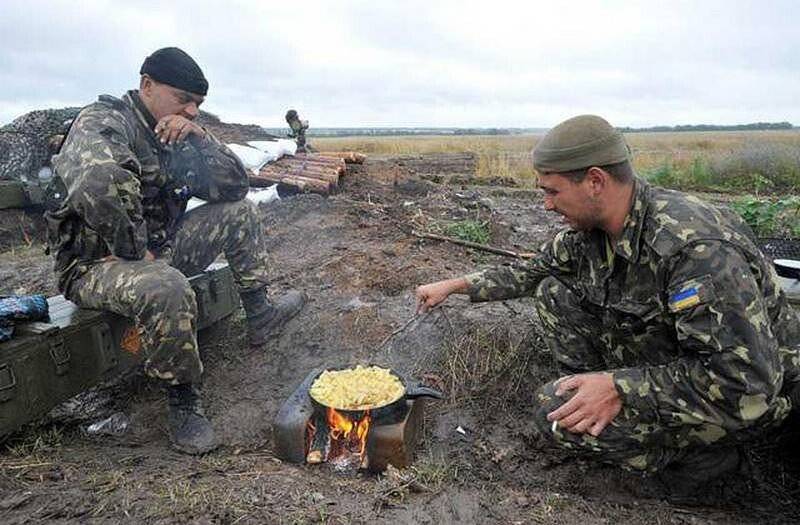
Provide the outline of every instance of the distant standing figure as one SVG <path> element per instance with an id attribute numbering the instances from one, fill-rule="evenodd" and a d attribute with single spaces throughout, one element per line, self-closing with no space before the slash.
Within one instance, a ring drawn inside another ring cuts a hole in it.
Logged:
<path id="1" fill-rule="evenodd" d="M 290 127 L 291 131 L 287 136 L 296 140 L 297 146 L 297 152 L 301 153 L 314 152 L 314 148 L 307 144 L 305 134 L 309 126 L 308 120 L 301 120 L 296 110 L 291 109 L 286 112 L 285 118 Z"/>

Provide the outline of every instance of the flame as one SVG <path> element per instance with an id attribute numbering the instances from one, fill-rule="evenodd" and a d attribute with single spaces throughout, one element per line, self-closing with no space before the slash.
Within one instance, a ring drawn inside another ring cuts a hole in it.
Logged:
<path id="1" fill-rule="evenodd" d="M 330 431 L 330 437 L 331 441 L 343 442 L 345 448 L 355 452 L 356 447 L 360 458 L 363 458 L 367 440 L 368 433 L 371 422 L 371 417 L 368 410 L 360 420 L 354 421 L 332 408 L 328 408 L 326 416 L 327 421 Z"/>

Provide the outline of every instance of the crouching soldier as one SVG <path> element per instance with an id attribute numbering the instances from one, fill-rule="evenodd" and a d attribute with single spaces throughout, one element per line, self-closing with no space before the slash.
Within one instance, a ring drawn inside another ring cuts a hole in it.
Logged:
<path id="1" fill-rule="evenodd" d="M 800 399 L 800 323 L 778 283 L 774 268 L 753 244 L 743 223 L 692 196 L 654 187 L 634 174 L 623 135 L 599 117 L 589 115 L 572 118 L 553 128 L 538 144 L 533 154 L 546 209 L 562 215 L 568 224 L 528 264 L 500 266 L 458 278 L 420 286 L 416 296 L 422 310 L 438 305 L 452 293 L 468 294 L 474 302 L 533 296 L 548 347 L 565 375 L 541 387 L 532 397 L 538 408 L 535 423 L 542 436 L 560 447 L 641 473 L 657 473 L 672 489 L 688 489 L 737 468 L 741 459 L 738 445 L 774 431 Z"/>
<path id="2" fill-rule="evenodd" d="M 204 415 L 199 388 L 203 367 L 199 357 L 196 333 L 197 304 L 187 277 L 202 271 L 223 252 L 234 275 L 246 313 L 249 342 L 260 346 L 303 307 L 305 296 L 293 290 L 272 303 L 267 297 L 267 256 L 262 241 L 262 228 L 255 207 L 244 198 L 248 190 L 248 176 L 237 158 L 195 121 L 209 85 L 195 60 L 178 48 L 162 48 L 146 58 L 141 68 L 140 89 L 127 92 L 121 99 L 103 95 L 97 102 L 81 110 L 52 165 L 67 187 L 68 195 L 62 207 L 48 215 L 48 225 L 60 290 L 80 306 L 111 311 L 132 319 L 140 327 L 147 374 L 167 382 L 170 437 L 175 448 L 188 453 L 204 453 L 218 446 L 213 428 Z M 208 203 L 186 213 L 186 202 L 195 195 Z"/>

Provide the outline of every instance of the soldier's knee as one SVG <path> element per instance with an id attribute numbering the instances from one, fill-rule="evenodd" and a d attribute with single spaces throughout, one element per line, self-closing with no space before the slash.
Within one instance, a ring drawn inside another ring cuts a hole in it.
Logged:
<path id="1" fill-rule="evenodd" d="M 152 303 L 156 304 L 161 308 L 170 313 L 186 312 L 194 314 L 196 310 L 196 301 L 195 294 L 187 278 L 177 269 L 164 265 L 156 275 L 154 279 L 150 280 L 146 289 L 141 292 Z"/>
<path id="2" fill-rule="evenodd" d="M 563 404 L 564 400 L 555 394 L 556 388 L 554 382 L 548 382 L 538 388 L 534 395 L 534 408 L 533 423 L 534 427 L 542 437 L 553 437 L 552 427 L 553 423 L 547 419 L 547 415 L 551 412 L 555 410 Z"/>
<path id="3" fill-rule="evenodd" d="M 254 219 L 258 217 L 258 212 L 255 204 L 247 199 L 242 199 L 238 201 L 228 202 L 223 204 L 224 215 L 229 218 L 246 221 Z"/>

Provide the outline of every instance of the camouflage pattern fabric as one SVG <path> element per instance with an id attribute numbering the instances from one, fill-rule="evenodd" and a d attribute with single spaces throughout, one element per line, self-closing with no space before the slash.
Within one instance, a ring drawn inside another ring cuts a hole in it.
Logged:
<path id="1" fill-rule="evenodd" d="M 560 428 L 554 429 L 545 416 L 570 398 L 555 397 L 556 384 L 555 380 L 539 388 L 535 395 L 538 405 L 533 422 L 540 434 L 549 437 L 560 446 L 605 462 L 618 464 L 629 470 L 651 472 L 661 469 L 680 456 L 684 447 L 721 447 L 753 439 L 777 426 L 783 421 L 787 410 L 785 400 L 780 397 L 774 408 L 750 424 L 747 414 L 741 413 L 729 417 L 724 403 L 701 402 L 671 389 L 679 399 L 691 399 L 681 411 L 672 409 L 668 416 L 644 410 L 637 404 L 623 402 L 622 411 L 597 438 L 587 434 L 574 434 Z M 537 290 L 535 302 L 547 344 L 563 374 L 587 373 L 636 366 L 646 367 L 651 363 L 670 363 L 669 354 L 654 358 L 650 353 L 666 347 L 668 341 L 656 330 L 641 326 L 639 330 L 633 330 L 623 322 L 617 322 L 600 307 L 583 303 L 570 289 L 553 276 L 542 281 Z M 690 406 L 689 402 L 696 402 L 699 406 Z"/>
<path id="2" fill-rule="evenodd" d="M 472 301 L 495 300 L 534 295 L 547 342 L 564 373 L 610 370 L 624 409 L 597 439 L 557 430 L 554 434 L 544 416 L 565 400 L 553 399 L 553 384 L 545 385 L 536 396 L 541 405 L 536 424 L 545 436 L 552 436 L 556 444 L 593 453 L 603 459 L 641 470 L 656 470 L 669 462 L 678 448 L 746 440 L 779 424 L 792 408 L 787 394 L 800 380 L 800 322 L 781 289 L 773 267 L 761 254 L 738 222 L 732 222 L 715 208 L 689 195 L 653 187 L 637 178 L 633 204 L 620 239 L 610 244 L 614 257 L 609 257 L 605 232 L 563 230 L 527 264 L 494 268 L 467 276 Z"/>
<path id="3" fill-rule="evenodd" d="M 308 153 L 317 151 L 306 142 L 306 132 L 309 126 L 308 121 L 300 119 L 296 111 L 293 110 L 289 110 L 286 115 L 286 120 L 290 127 L 290 131 L 287 135 L 289 138 L 294 139 L 297 145 L 297 153 Z"/>
<path id="4" fill-rule="evenodd" d="M 139 99 L 135 90 L 118 99 L 103 95 L 98 102 L 84 109 L 73 125 L 59 155 L 52 161 L 69 194 L 62 207 L 47 214 L 50 248 L 55 251 L 59 287 L 69 299 L 82 306 L 108 310 L 133 319 L 140 328 L 147 373 L 173 384 L 199 381 L 202 370 L 196 342 L 196 300 L 186 276 L 200 272 L 222 252 L 226 256 L 241 291 L 263 288 L 266 283 L 266 258 L 257 211 L 251 203 L 243 200 L 248 188 L 247 174 L 238 159 L 209 133 L 203 138 L 194 137 L 176 146 L 162 145 L 153 132 L 154 120 Z M 209 202 L 186 214 L 186 202 L 194 195 Z M 157 256 L 157 261 L 144 261 L 147 250 Z"/>
<path id="5" fill-rule="evenodd" d="M 177 233 L 171 259 L 162 257 L 155 261 L 114 261 L 94 263 L 81 267 L 67 297 L 84 307 L 108 310 L 132 319 L 140 330 L 145 360 L 145 373 L 173 384 L 197 383 L 202 373 L 196 338 L 197 308 L 194 293 L 186 278 L 202 271 L 223 252 L 230 266 L 240 290 L 263 288 L 267 281 L 265 264 L 267 259 L 259 217 L 255 205 L 246 200 L 235 202 L 209 203 L 187 212 Z"/>
<path id="6" fill-rule="evenodd" d="M 56 271 L 60 274 L 59 286 L 63 291 L 76 276 L 75 269 L 111 254 L 123 259 L 141 260 L 147 250 L 157 255 L 169 259 L 175 234 L 189 198 L 195 196 L 210 202 L 237 201 L 245 197 L 249 186 L 246 172 L 237 157 L 208 133 L 202 139 L 195 136 L 176 146 L 160 144 L 153 131 L 156 122 L 141 102 L 136 91 L 130 91 L 121 100 L 104 94 L 97 102 L 83 109 L 73 125 L 59 155 L 53 157 L 53 167 L 66 186 L 68 195 L 62 207 L 47 215 L 50 244 L 56 255 Z"/>

